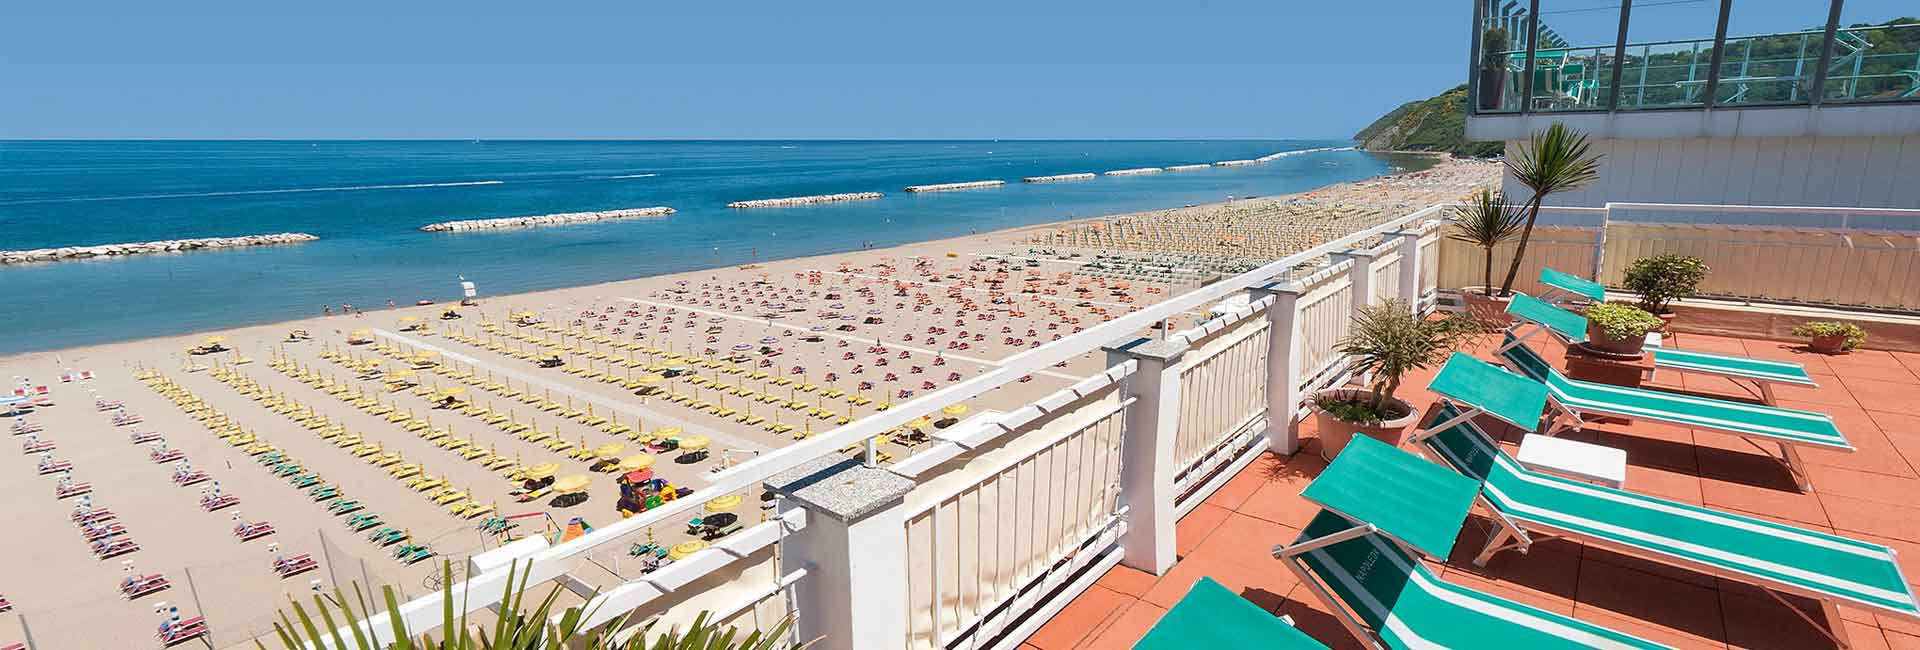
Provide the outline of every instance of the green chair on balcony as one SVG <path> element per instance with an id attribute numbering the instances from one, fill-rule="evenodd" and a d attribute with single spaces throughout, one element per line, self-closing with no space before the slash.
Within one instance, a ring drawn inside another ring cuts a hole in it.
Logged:
<path id="1" fill-rule="evenodd" d="M 1776 403 L 1773 387 L 1776 383 L 1814 388 L 1819 386 L 1800 364 L 1734 355 L 1727 355 L 1665 347 L 1649 343 L 1647 348 L 1653 354 L 1656 370 L 1666 369 L 1710 374 L 1753 383 L 1755 392 L 1770 406 Z M 1567 345 L 1586 341 L 1586 321 L 1584 317 L 1539 299 L 1522 294 L 1514 294 L 1506 311 L 1515 319 L 1515 336 L 1506 345 L 1520 345 L 1536 334 L 1544 331 Z M 1529 331 L 1520 334 L 1518 327 L 1523 323 L 1533 326 Z"/>
<path id="2" fill-rule="evenodd" d="M 1275 548 L 1274 552 L 1365 647 L 1395 650 L 1522 648 L 1532 650 L 1585 649 L 1632 650 L 1668 647 L 1586 622 L 1442 581 L 1427 568 L 1418 557 L 1447 558 L 1479 490 L 1474 481 L 1371 438 L 1358 435 L 1301 495 L 1323 508 L 1293 544 Z M 1390 489 L 1394 497 L 1381 498 Z"/>
<path id="3" fill-rule="evenodd" d="M 1473 562 L 1479 566 L 1504 549 L 1526 550 L 1537 536 L 1557 536 L 1641 558 L 1759 587 L 1773 595 L 1790 594 L 1817 600 L 1826 608 L 1827 624 L 1807 621 L 1844 646 L 1846 637 L 1837 606 L 1845 604 L 1920 623 L 1920 606 L 1903 576 L 1894 551 L 1885 546 L 1536 472 L 1521 466 L 1473 422 L 1473 417 L 1484 413 L 1512 423 L 1516 418 L 1498 413 L 1520 395 L 1537 403 L 1545 399 L 1547 386 L 1458 353 L 1442 369 L 1429 388 L 1443 399 L 1425 428 L 1412 437 L 1429 456 L 1480 483 L 1480 501 L 1499 528 Z"/>
<path id="4" fill-rule="evenodd" d="M 1575 380 L 1568 378 L 1525 344 L 1513 344 L 1513 334 L 1507 331 L 1500 355 L 1509 367 L 1547 386 L 1552 404 L 1574 419 L 1573 428 L 1578 429 L 1588 415 L 1655 421 L 1683 427 L 1726 433 L 1744 438 L 1787 469 L 1802 492 L 1812 490 L 1799 453 L 1802 448 L 1849 452 L 1855 451 L 1829 415 L 1821 413 Z M 1781 456 L 1774 457 L 1762 444 L 1778 446 Z"/>
<path id="5" fill-rule="evenodd" d="M 1174 607 L 1168 611 L 1142 639 L 1133 646 L 1133 650 L 1187 650 L 1193 648 L 1272 648 L 1278 650 L 1327 650 L 1327 646 L 1295 628 L 1284 618 L 1278 617 L 1228 589 L 1210 577 L 1202 577 Z"/>

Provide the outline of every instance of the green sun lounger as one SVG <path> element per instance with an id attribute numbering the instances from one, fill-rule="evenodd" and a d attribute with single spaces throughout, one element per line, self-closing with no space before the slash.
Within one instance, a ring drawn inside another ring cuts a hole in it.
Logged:
<path id="1" fill-rule="evenodd" d="M 1813 387 L 1818 385 L 1800 364 L 1732 355 L 1725 355 L 1663 347 L 1650 343 L 1646 347 L 1653 353 L 1656 370 L 1669 369 L 1717 375 L 1733 379 L 1753 382 L 1760 397 L 1770 405 L 1776 403 L 1772 386 L 1777 383 Z M 1516 331 L 1516 338 L 1509 345 L 1524 342 L 1538 332 L 1545 331 L 1567 345 L 1586 341 L 1586 321 L 1584 317 L 1534 297 L 1516 293 L 1508 304 L 1507 312 L 1518 321 L 1533 325 L 1532 329 L 1523 334 Z"/>
<path id="2" fill-rule="evenodd" d="M 1301 496 L 1324 507 L 1293 544 L 1274 551 L 1364 647 L 1394 650 L 1435 650 L 1509 648 L 1535 650 L 1586 649 L 1631 650 L 1668 647 L 1576 619 L 1442 581 L 1425 566 L 1417 555 L 1446 558 L 1478 490 L 1473 481 L 1366 436 L 1357 436 Z"/>
<path id="3" fill-rule="evenodd" d="M 1605 302 L 1605 287 L 1601 284 L 1548 267 L 1543 267 L 1538 281 L 1553 291 L 1543 293 L 1543 297 L 1551 297 L 1558 292 L 1568 293 L 1575 297 L 1594 302 Z"/>
<path id="4" fill-rule="evenodd" d="M 1166 613 L 1144 637 L 1133 646 L 1133 650 L 1187 650 L 1193 648 L 1271 648 L 1277 650 L 1328 650 L 1326 646 L 1290 625 L 1285 619 L 1276 616 L 1228 589 L 1209 577 L 1202 577 L 1176 605 Z"/>
<path id="5" fill-rule="evenodd" d="M 1772 594 L 1793 594 L 1822 602 L 1828 623 L 1808 621 L 1843 645 L 1846 637 L 1837 606 L 1841 602 L 1920 623 L 1920 609 L 1891 549 L 1884 546 L 1535 472 L 1510 457 L 1469 419 L 1455 419 L 1462 410 L 1447 400 L 1428 421 L 1437 426 L 1414 436 L 1429 453 L 1462 474 L 1482 482 L 1482 501 L 1500 528 L 1473 562 L 1482 566 L 1493 555 L 1508 549 L 1526 550 L 1537 536 L 1563 537 L 1626 554 L 1760 587 Z"/>
<path id="6" fill-rule="evenodd" d="M 1798 450 L 1803 447 L 1846 452 L 1854 451 L 1829 415 L 1820 413 L 1574 380 L 1567 378 L 1525 344 L 1504 346 L 1500 354 L 1510 367 L 1547 386 L 1553 404 L 1574 418 L 1576 430 L 1586 414 L 1648 420 L 1741 436 L 1787 468 L 1802 492 L 1812 489 Z M 1772 443 L 1780 449 L 1780 456 L 1774 456 L 1761 443 Z M 1510 331 L 1506 336 L 1509 343 L 1514 338 Z"/>

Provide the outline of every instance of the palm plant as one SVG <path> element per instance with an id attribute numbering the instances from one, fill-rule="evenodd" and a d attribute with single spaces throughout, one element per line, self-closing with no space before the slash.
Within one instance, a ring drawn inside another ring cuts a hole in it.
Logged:
<path id="1" fill-rule="evenodd" d="M 769 631 L 754 631 L 741 637 L 738 629 L 708 622 L 708 613 L 701 612 L 685 632 L 676 627 L 652 636 L 652 622 L 625 640 L 614 639 L 613 632 L 626 627 L 626 614 L 587 631 L 579 627 L 586 614 L 578 607 L 564 609 L 557 624 L 550 620 L 561 588 L 557 585 L 529 611 L 525 595 L 531 564 L 522 573 L 517 565 L 510 568 L 498 616 L 491 627 L 470 628 L 466 613 L 455 614 L 451 592 L 452 565 L 442 562 L 443 638 L 437 640 L 429 633 L 413 639 L 401 617 L 391 617 L 391 643 L 372 638 L 372 630 L 353 626 L 350 638 L 342 634 L 339 626 L 365 620 L 373 611 L 357 584 L 351 602 L 338 587 L 329 598 L 316 593 L 313 606 L 324 628 L 319 627 L 304 605 L 293 600 L 293 619 L 282 612 L 273 630 L 287 650 L 616 650 L 773 650 L 784 646 L 791 619 L 782 621 Z M 400 604 L 392 586 L 382 588 L 386 611 L 397 612 Z M 256 650 L 266 650 L 264 645 L 255 639 Z M 793 648 L 798 650 L 812 644 L 808 641 Z"/>
<path id="2" fill-rule="evenodd" d="M 1510 204 L 1503 193 L 1496 190 L 1483 189 L 1476 191 L 1466 205 L 1452 208 L 1450 216 L 1452 227 L 1448 238 L 1471 244 L 1483 251 L 1484 257 L 1482 290 L 1491 298 L 1494 291 L 1492 280 L 1495 248 L 1520 232 L 1525 216 L 1517 207 Z"/>
<path id="3" fill-rule="evenodd" d="M 1478 331 L 1470 319 L 1458 316 L 1430 319 L 1414 313 L 1407 304 L 1396 299 L 1388 299 L 1380 304 L 1362 307 L 1354 318 L 1347 336 L 1339 342 L 1339 353 L 1347 357 L 1355 374 L 1371 377 L 1369 408 L 1378 419 L 1387 419 L 1386 408 L 1408 373 L 1441 363 Z"/>
<path id="4" fill-rule="evenodd" d="M 1505 162 L 1506 169 L 1516 180 L 1534 193 L 1526 204 L 1524 225 L 1509 269 L 1501 286 L 1500 296 L 1510 296 L 1542 204 L 1547 196 L 1557 192 L 1579 188 L 1598 178 L 1601 155 L 1589 153 L 1590 145 L 1587 136 L 1556 122 L 1543 131 L 1532 134 L 1528 144 Z"/>

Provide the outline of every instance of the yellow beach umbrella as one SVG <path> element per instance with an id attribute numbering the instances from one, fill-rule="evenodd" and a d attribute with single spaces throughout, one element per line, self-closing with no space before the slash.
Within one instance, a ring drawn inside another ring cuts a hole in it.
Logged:
<path id="1" fill-rule="evenodd" d="M 694 553 L 707 548 L 707 543 L 699 540 L 691 540 L 674 546 L 669 549 L 669 558 L 677 561 L 686 558 Z"/>
<path id="2" fill-rule="evenodd" d="M 529 479 L 536 480 L 543 479 L 554 475 L 561 468 L 557 463 L 547 462 L 528 467 L 525 473 L 525 477 Z"/>
<path id="3" fill-rule="evenodd" d="M 400 322 L 405 323 L 414 323 L 420 320 L 417 316 L 406 316 L 399 319 Z"/>
<path id="4" fill-rule="evenodd" d="M 617 442 L 602 445 L 594 449 L 595 456 L 601 458 L 608 458 L 615 457 L 626 448 L 626 444 Z"/>
<path id="5" fill-rule="evenodd" d="M 657 439 L 671 438 L 683 432 L 682 427 L 670 426 L 654 431 L 653 434 Z"/>
<path id="6" fill-rule="evenodd" d="M 968 406 L 964 404 L 955 404 L 942 408 L 941 412 L 946 415 L 954 417 L 958 417 L 966 414 L 970 410 Z"/>
<path id="7" fill-rule="evenodd" d="M 731 494 L 715 498 L 709 501 L 705 505 L 705 509 L 709 512 L 717 513 L 730 511 L 739 506 L 743 499 L 739 494 Z"/>
<path id="8" fill-rule="evenodd" d="M 706 436 L 694 435 L 681 440 L 679 448 L 686 451 L 698 451 L 706 449 L 709 445 L 710 441 Z"/>
<path id="9" fill-rule="evenodd" d="M 202 342 L 207 345 L 216 345 L 225 342 L 228 338 L 225 336 L 216 335 L 205 337 Z"/>
<path id="10" fill-rule="evenodd" d="M 907 426 L 916 430 L 926 428 L 932 426 L 933 422 L 930 418 L 924 416 L 910 421 Z"/>
<path id="11" fill-rule="evenodd" d="M 365 328 L 359 328 L 361 329 L 356 329 L 350 332 L 351 336 L 363 337 L 371 334 L 371 329 Z"/>
<path id="12" fill-rule="evenodd" d="M 438 394 L 442 397 L 455 397 L 464 394 L 467 389 L 463 386 L 456 385 L 443 389 L 441 389 Z"/>
<path id="13" fill-rule="evenodd" d="M 575 474 L 560 478 L 553 484 L 553 492 L 560 494 L 584 491 L 590 485 L 591 481 L 590 477 L 579 474 Z"/>
<path id="14" fill-rule="evenodd" d="M 655 463 L 655 458 L 649 454 L 642 453 L 628 456 L 622 459 L 618 466 L 618 470 L 624 472 L 629 472 L 649 469 Z"/>

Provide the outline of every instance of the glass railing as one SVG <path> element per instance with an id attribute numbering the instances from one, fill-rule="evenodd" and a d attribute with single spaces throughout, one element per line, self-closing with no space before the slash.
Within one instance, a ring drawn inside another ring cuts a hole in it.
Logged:
<path id="1" fill-rule="evenodd" d="M 1535 111 L 1584 110 L 1606 109 L 1611 104 L 1613 46 L 1601 47 L 1563 48 L 1536 52 L 1530 108 Z"/>
<path id="2" fill-rule="evenodd" d="M 1887 26 L 1846 28 L 1836 31 L 1835 49 L 1826 80 L 1824 101 L 1861 102 L 1920 99 L 1920 22 Z"/>
<path id="3" fill-rule="evenodd" d="M 1713 63 L 1714 39 L 1628 43 L 1617 62 L 1611 45 L 1537 50 L 1533 63 L 1531 94 L 1523 109 L 1532 112 L 1621 109 L 1626 110 L 1705 106 Z M 1809 104 L 1820 75 L 1822 30 L 1728 37 L 1724 43 L 1713 104 L 1719 106 Z M 1826 102 L 1920 101 L 1920 22 L 1837 29 L 1820 96 Z M 1478 80 L 1484 99 L 1479 106 L 1481 113 L 1516 110 L 1517 96 L 1526 86 L 1526 53 L 1509 52 L 1505 74 L 1481 74 Z M 1612 87 L 1614 65 L 1619 65 L 1619 88 Z"/>

